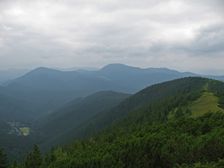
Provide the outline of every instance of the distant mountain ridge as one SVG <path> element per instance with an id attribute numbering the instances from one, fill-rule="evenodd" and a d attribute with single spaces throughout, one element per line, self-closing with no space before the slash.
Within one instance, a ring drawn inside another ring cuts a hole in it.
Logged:
<path id="1" fill-rule="evenodd" d="M 13 69 L 11 70 L 0 70 L 0 85 L 3 85 L 8 83 L 9 81 L 14 80 L 14 79 L 19 77 L 23 75 L 29 71 L 25 69 Z"/>
<path id="2" fill-rule="evenodd" d="M 86 87 L 88 88 L 90 86 L 82 85 L 91 81 L 94 86 L 89 90 L 94 89 L 96 90 L 91 93 L 93 93 L 96 91 L 104 90 L 112 90 L 114 89 L 120 91 L 132 92 L 133 93 L 138 91 L 150 85 L 182 77 L 193 76 L 200 76 L 214 78 L 212 79 L 224 80 L 224 76 L 201 75 L 189 72 L 181 72 L 174 70 L 166 68 L 142 68 L 134 67 L 122 64 L 109 64 L 98 70 L 92 70 L 94 71 L 86 70 L 64 71 L 44 67 L 40 67 L 33 70 L 20 77 L 13 80 L 8 83 L 6 87 L 23 87 L 23 85 L 31 88 L 40 89 L 59 89 L 63 90 L 65 86 L 70 89 L 77 90 L 81 90 Z M 101 90 L 96 85 L 101 83 Z M 136 82 L 132 83 L 129 83 L 130 80 Z M 132 86 L 127 87 L 127 83 Z M 135 81 L 140 80 L 142 81 Z M 111 85 L 114 84 L 115 86 Z"/>
<path id="3" fill-rule="evenodd" d="M 170 80 L 170 78 L 176 78 L 195 75 L 196 74 L 185 72 L 184 73 L 164 68 L 145 68 L 145 69 L 134 67 L 129 66 L 121 64 L 110 64 L 97 71 L 80 70 L 74 71 L 61 71 L 53 69 L 41 67 L 33 70 L 22 76 L 10 82 L 6 87 L 22 87 L 23 85 L 27 87 L 39 89 L 64 89 L 63 86 L 65 86 L 70 89 L 78 90 L 90 86 L 82 85 L 91 81 L 93 85 L 101 84 L 100 89 L 101 90 L 105 89 L 106 90 L 120 89 L 120 91 L 126 90 L 128 92 L 135 92 L 151 84 L 161 82 L 161 80 Z M 99 87 L 95 86 L 91 89 L 99 91 Z M 129 83 L 128 79 L 136 82 L 134 83 Z M 140 79 L 142 81 L 135 81 Z M 127 84 L 132 85 L 128 87 Z"/>
<path id="4" fill-rule="evenodd" d="M 155 84 L 175 79 L 191 76 L 199 76 L 193 73 L 187 72 L 179 72 L 175 70 L 171 70 L 166 68 L 144 68 L 132 67 L 127 65 L 119 64 L 109 64 L 101 69 L 92 71 L 88 70 L 63 71 L 42 67 L 33 70 L 20 77 L 10 81 L 4 86 L 4 93 L 7 95 L 28 103 L 30 107 L 28 111 L 32 111 L 33 119 L 52 112 L 69 102 L 76 98 L 85 97 L 92 94 L 96 92 L 103 91 L 111 90 L 116 92 L 135 93 L 144 88 Z M 215 77 L 213 76 L 210 78 L 222 80 L 224 78 L 220 77 Z"/>

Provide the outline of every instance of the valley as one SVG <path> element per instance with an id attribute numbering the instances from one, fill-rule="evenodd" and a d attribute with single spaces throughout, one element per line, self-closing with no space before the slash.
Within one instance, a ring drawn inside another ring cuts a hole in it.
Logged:
<path id="1" fill-rule="evenodd" d="M 30 124 L 25 124 L 18 122 L 14 121 L 12 122 L 7 122 L 8 126 L 9 125 L 11 129 L 9 130 L 8 134 L 20 136 L 29 136 L 30 134 L 31 129 L 30 128 Z"/>
<path id="2" fill-rule="evenodd" d="M 53 168 L 70 167 L 116 167 L 120 168 L 127 167 L 133 168 L 140 167 L 166 167 L 170 168 L 175 167 L 197 167 L 197 165 L 212 167 L 217 167 L 223 164 L 223 159 L 224 153 L 223 149 L 224 145 L 223 137 L 224 123 L 223 99 L 224 91 L 224 83 L 208 79 L 207 78 L 183 78 L 151 86 L 146 88 L 135 94 L 130 96 L 115 107 L 99 115 L 94 116 L 90 121 L 86 122 L 82 125 L 80 130 L 72 130 L 70 133 L 77 135 L 76 131 L 78 131 L 78 135 L 84 137 L 84 139 L 76 139 L 65 146 L 58 147 L 48 153 L 47 157 L 53 157 L 54 159 L 50 161 L 41 163 L 46 167 Z M 86 133 L 80 135 L 81 131 Z M 171 113 L 175 114 L 170 118 Z M 205 85 L 208 86 L 205 91 Z"/>
<path id="3" fill-rule="evenodd" d="M 75 94 L 73 88 L 68 92 L 69 86 L 62 83 L 58 83 L 55 80 L 61 72 L 41 68 L 24 76 L 8 85 L 0 89 L 2 101 L 0 108 L 5 110 L 0 112 L 1 117 L 0 128 L 0 143 L 4 148 L 10 160 L 20 162 L 18 168 L 30 168 L 33 163 L 31 158 L 42 157 L 41 166 L 45 168 L 60 168 L 63 164 L 65 168 L 74 166 L 82 168 L 95 167 L 130 167 L 168 167 L 197 164 L 202 162 L 204 165 L 203 159 L 212 164 L 218 164 L 217 158 L 223 158 L 223 151 L 215 150 L 222 148 L 223 141 L 217 138 L 222 136 L 224 112 L 224 82 L 200 77 L 188 77 L 175 71 L 160 69 L 139 69 L 118 65 L 111 65 L 100 70 L 100 74 L 107 73 L 107 80 L 113 87 L 107 86 L 100 89 L 92 88 L 83 94 Z M 160 74 L 167 76 L 171 75 L 169 79 L 157 77 L 158 81 L 154 78 L 148 77 L 151 82 L 146 88 L 143 80 L 139 79 L 140 83 L 130 85 L 121 80 L 130 72 L 138 74 L 137 81 L 141 73 L 143 78 L 148 75 L 149 71 L 152 76 Z M 94 72 L 80 72 L 92 78 L 92 74 L 96 75 L 99 71 Z M 205 151 L 208 147 L 215 155 L 214 159 Z M 49 87 L 44 78 L 53 82 L 54 86 Z M 121 83 L 123 87 L 114 88 L 116 82 Z M 140 91 L 129 90 L 127 93 L 127 85 Z M 110 76 L 115 73 L 122 72 L 120 77 Z M 217 145 L 214 150 L 209 138 Z M 67 80 L 63 77 L 66 82 L 72 76 L 68 75 Z M 48 160 L 51 156 L 55 159 Z M 24 167 L 24 163 L 30 165 Z M 34 78 L 37 85 L 33 83 Z M 46 154 L 41 156 L 41 152 Z M 202 137 L 206 139 L 201 141 Z M 62 76 L 66 76 L 64 72 Z"/>
<path id="4" fill-rule="evenodd" d="M 224 0 L 83 0 L 0 0 L 0 168 L 224 168 L 224 11 Z"/>

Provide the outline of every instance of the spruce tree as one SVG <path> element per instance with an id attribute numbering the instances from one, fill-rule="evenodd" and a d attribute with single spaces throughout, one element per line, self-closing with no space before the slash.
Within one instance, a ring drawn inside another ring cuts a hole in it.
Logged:
<path id="1" fill-rule="evenodd" d="M 4 153 L 2 149 L 0 149 L 0 168 L 7 168 L 7 157 L 5 153 Z"/>
<path id="2" fill-rule="evenodd" d="M 10 168 L 18 168 L 19 167 L 16 161 L 14 161 L 12 165 L 11 164 Z"/>
<path id="3" fill-rule="evenodd" d="M 25 162 L 25 168 L 32 168 L 30 167 L 35 168 L 40 168 L 40 167 L 42 163 L 42 158 L 41 153 L 38 146 L 36 145 L 34 145 L 33 150 L 32 152 L 28 154 Z"/>

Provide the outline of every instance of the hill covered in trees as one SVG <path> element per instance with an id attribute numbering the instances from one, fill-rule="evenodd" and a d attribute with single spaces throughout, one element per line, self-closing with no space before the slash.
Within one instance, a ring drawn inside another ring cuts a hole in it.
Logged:
<path id="1" fill-rule="evenodd" d="M 41 133 L 42 137 L 41 138 L 41 142 L 42 140 L 41 146 L 45 149 L 57 144 L 64 143 L 70 141 L 74 138 L 74 134 L 71 134 L 71 132 L 75 132 L 82 124 L 92 119 L 91 118 L 100 113 L 101 114 L 105 113 L 110 110 L 116 106 L 125 99 L 131 95 L 127 94 L 110 91 L 102 91 L 91 95 L 84 98 L 75 99 L 53 113 L 49 115 L 44 117 L 38 121 L 35 127 L 36 130 Z"/>
<path id="2" fill-rule="evenodd" d="M 80 167 L 78 168 L 99 167 L 133 168 L 140 167 L 144 168 L 153 167 L 177 167 L 181 168 L 194 167 L 223 167 L 224 163 L 224 87 L 222 82 L 201 78 L 183 78 L 149 87 L 128 98 L 112 109 L 102 115 L 98 114 L 81 129 L 90 133 L 85 139 L 77 140 L 65 146 L 58 147 L 53 149 L 42 157 L 36 145 L 33 151 L 27 157 L 24 162 L 18 165 L 14 165 L 14 167 L 28 168 L 31 164 L 36 167 L 51 168 L 61 168 Z M 92 136 L 91 129 L 97 130 Z"/>

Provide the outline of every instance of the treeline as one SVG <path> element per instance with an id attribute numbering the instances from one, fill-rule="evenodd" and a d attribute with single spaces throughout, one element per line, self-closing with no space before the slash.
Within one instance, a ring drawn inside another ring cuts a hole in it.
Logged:
<path id="1" fill-rule="evenodd" d="M 0 168 L 7 168 L 8 166 L 8 162 L 7 157 L 3 150 L 1 148 L 0 150 Z"/>
<path id="2" fill-rule="evenodd" d="M 14 168 L 108 168 L 174 168 L 191 168 L 224 167 L 224 113 L 209 113 L 197 118 L 191 117 L 188 109 L 182 110 L 181 107 L 185 107 L 201 96 L 204 90 L 213 92 L 220 98 L 223 96 L 223 85 L 215 81 L 211 81 L 201 78 L 188 78 L 153 86 L 146 89 L 131 97 L 108 114 L 107 118 L 101 118 L 95 121 L 95 125 L 99 124 L 101 119 L 101 127 L 105 128 L 103 122 L 113 123 L 105 130 L 93 136 L 80 140 L 66 146 L 53 149 L 45 155 L 41 155 L 39 148 L 36 145 L 21 164 L 14 163 L 10 166 Z M 178 109 L 172 118 L 168 118 L 169 113 L 174 109 Z M 220 107 L 222 101 L 222 99 L 220 99 Z M 97 125 L 94 129 L 98 129 Z"/>
<path id="3" fill-rule="evenodd" d="M 224 167 L 224 138 L 224 113 L 210 113 L 198 118 L 187 118 L 185 117 L 172 120 L 165 123 L 156 123 L 149 125 L 143 125 L 141 126 L 133 124 L 132 127 L 133 133 L 126 133 L 126 129 L 118 128 L 110 132 L 102 134 L 84 141 L 78 141 L 70 145 L 63 148 L 57 148 L 42 157 L 37 146 L 35 146 L 32 152 L 28 154 L 23 164 L 18 165 L 14 163 L 11 167 L 16 168 L 92 168 L 96 167 L 97 168 L 134 168 L 138 167 L 145 168 L 153 167 L 170 168 L 174 167 L 182 168 L 219 167 Z"/>
<path id="4" fill-rule="evenodd" d="M 219 103 L 221 108 L 224 108 L 224 91 L 223 82 L 211 80 L 209 85 L 209 89 L 219 97 Z"/>
<path id="5" fill-rule="evenodd" d="M 208 79 L 202 78 L 184 78 L 159 84 L 149 87 L 128 98 L 113 109 L 107 113 L 99 114 L 90 121 L 83 126 L 77 129 L 74 134 L 78 138 L 83 137 L 87 137 L 97 134 L 106 128 L 116 125 L 122 126 L 127 126 L 137 122 L 141 125 L 145 122 L 149 123 L 157 121 L 167 121 L 169 112 L 174 108 L 178 108 L 191 102 L 195 100 L 201 96 L 203 91 L 203 87 L 208 83 Z"/>

